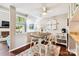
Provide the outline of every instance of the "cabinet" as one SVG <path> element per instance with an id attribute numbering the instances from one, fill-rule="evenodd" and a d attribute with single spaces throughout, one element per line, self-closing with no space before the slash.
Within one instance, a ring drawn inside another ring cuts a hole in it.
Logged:
<path id="1" fill-rule="evenodd" d="M 0 41 L 5 41 L 7 39 L 5 39 L 9 34 L 10 29 L 8 28 L 0 28 Z"/>
<path id="2" fill-rule="evenodd" d="M 56 38 L 56 43 L 61 44 L 67 46 L 67 33 L 57 33 Z"/>
<path id="3" fill-rule="evenodd" d="M 1 32 L 2 39 L 3 38 L 4 38 L 8 36 L 9 34 L 8 30 L 7 32 Z"/>

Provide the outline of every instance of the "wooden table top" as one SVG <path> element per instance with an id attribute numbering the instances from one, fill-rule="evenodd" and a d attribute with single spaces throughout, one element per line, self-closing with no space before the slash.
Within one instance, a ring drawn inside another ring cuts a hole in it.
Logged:
<path id="1" fill-rule="evenodd" d="M 45 36 L 52 34 L 50 33 L 38 33 L 36 34 L 32 34 L 29 36 L 37 38 L 41 38 Z"/>

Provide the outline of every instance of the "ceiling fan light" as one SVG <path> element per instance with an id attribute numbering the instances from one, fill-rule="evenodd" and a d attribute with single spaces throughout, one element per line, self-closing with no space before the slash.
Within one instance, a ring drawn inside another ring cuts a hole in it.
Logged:
<path id="1" fill-rule="evenodd" d="M 42 15 L 47 15 L 47 13 L 45 12 L 43 12 Z"/>

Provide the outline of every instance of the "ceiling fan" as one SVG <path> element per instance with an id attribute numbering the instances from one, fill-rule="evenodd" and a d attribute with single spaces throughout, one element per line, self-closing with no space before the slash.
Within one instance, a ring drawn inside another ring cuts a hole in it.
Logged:
<path id="1" fill-rule="evenodd" d="M 42 6 L 42 15 L 46 15 L 48 10 L 48 8 L 44 6 L 43 8 Z"/>
<path id="2" fill-rule="evenodd" d="M 48 9 L 46 6 L 44 6 L 40 9 L 42 10 L 42 15 L 45 15 L 43 16 L 47 15 Z"/>
<path id="3" fill-rule="evenodd" d="M 48 4 L 42 4 L 40 10 L 41 8 L 41 13 L 42 11 L 41 15 L 45 16 L 46 15 L 50 12 L 51 12 L 53 8 L 52 7 L 47 5 Z"/>
<path id="4" fill-rule="evenodd" d="M 57 4 L 52 5 L 54 4 L 41 4 L 40 8 L 38 8 L 40 15 L 41 16 L 46 16 L 52 13 L 53 11 L 53 9 L 55 9 L 57 5 Z"/>

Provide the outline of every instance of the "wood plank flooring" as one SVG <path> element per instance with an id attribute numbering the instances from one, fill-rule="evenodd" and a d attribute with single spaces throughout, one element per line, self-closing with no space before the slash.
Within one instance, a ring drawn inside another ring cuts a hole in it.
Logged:
<path id="1" fill-rule="evenodd" d="M 13 56 L 13 54 L 11 53 L 9 53 L 9 49 L 6 43 L 7 42 L 0 42 L 0 56 Z"/>
<path id="2" fill-rule="evenodd" d="M 66 46 L 65 45 L 57 44 L 55 44 L 61 47 L 59 56 L 77 56 L 75 54 L 69 51 L 68 50 Z"/>

